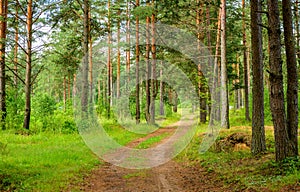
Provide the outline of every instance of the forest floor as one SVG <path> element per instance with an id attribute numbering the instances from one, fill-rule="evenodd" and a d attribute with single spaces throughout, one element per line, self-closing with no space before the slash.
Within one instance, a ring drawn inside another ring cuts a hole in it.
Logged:
<path id="1" fill-rule="evenodd" d="M 148 169 L 140 169 L 138 170 L 122 168 L 108 163 L 100 166 L 92 172 L 89 176 L 85 178 L 83 183 L 78 187 L 80 191 L 119 192 L 139 192 L 143 191 L 148 192 L 163 192 L 176 191 L 181 192 L 204 191 L 232 191 L 223 187 L 222 183 L 216 178 L 214 173 L 210 173 L 199 165 L 189 165 L 188 163 L 178 162 L 172 160 L 162 165 Z M 173 134 L 179 124 L 175 123 L 167 127 L 158 129 L 158 130 L 144 137 L 135 140 L 125 145 L 128 147 L 135 148 L 141 143 L 150 138 L 165 134 Z M 153 144 L 151 148 L 167 140 L 170 137 L 166 137 L 157 143 Z"/>

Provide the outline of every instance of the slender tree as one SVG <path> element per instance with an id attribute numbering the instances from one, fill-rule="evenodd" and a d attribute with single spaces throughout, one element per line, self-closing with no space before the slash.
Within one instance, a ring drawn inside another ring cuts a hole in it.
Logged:
<path id="1" fill-rule="evenodd" d="M 146 63 L 146 80 L 145 84 L 146 100 L 145 112 L 145 116 L 147 123 L 150 123 L 150 107 L 151 99 L 150 90 L 150 86 L 151 82 L 149 78 L 150 78 L 151 73 L 150 60 L 150 51 L 151 47 L 150 40 L 150 25 L 151 19 L 148 15 L 146 18 L 146 51 L 145 55 Z M 150 0 L 147 0 L 147 6 L 150 6 Z"/>
<path id="2" fill-rule="evenodd" d="M 261 17 L 261 0 L 254 0 L 250 2 L 251 6 L 251 33 L 252 55 L 252 61 L 253 81 L 253 85 L 252 92 L 253 98 L 252 121 L 252 141 L 251 150 L 253 155 L 260 154 L 266 150 L 265 138 L 264 121 L 264 93 L 263 70 L 263 59 L 262 36 L 262 29 L 260 25 L 262 20 Z"/>
<path id="3" fill-rule="evenodd" d="M 289 146 L 288 156 L 298 156 L 298 73 L 296 57 L 295 48 L 295 41 L 293 33 L 293 24 L 292 5 L 291 0 L 282 0 L 283 23 L 284 31 L 285 48 L 286 52 L 287 72 L 287 120 L 286 118 L 287 125 L 287 129 L 289 141 L 290 141 Z"/>
<path id="4" fill-rule="evenodd" d="M 112 70 L 111 53 L 111 43 L 112 45 L 111 38 L 111 4 L 111 0 L 108 0 L 107 6 L 108 10 L 108 20 L 107 24 L 108 36 L 107 42 L 108 42 L 107 62 L 107 98 L 106 104 L 107 106 L 107 117 L 110 118 L 111 108 L 111 104 L 112 98 L 111 100 L 112 94 Z"/>
<path id="5" fill-rule="evenodd" d="M 121 23 L 121 10 L 120 7 L 117 11 L 117 16 L 118 14 L 117 21 L 117 98 L 120 98 L 120 82 L 121 66 L 121 57 L 120 40 Z"/>
<path id="6" fill-rule="evenodd" d="M 245 0 L 242 0 L 242 5 L 243 11 L 242 15 L 243 15 L 243 51 L 243 55 L 244 73 L 244 88 L 245 106 L 245 119 L 250 122 L 249 102 L 249 98 L 248 75 L 248 63 L 247 58 L 248 60 L 247 51 L 247 41 L 246 30 L 246 26 L 245 9 Z"/>
<path id="7" fill-rule="evenodd" d="M 227 79 L 227 70 L 226 51 L 226 0 L 221 0 L 221 127 L 229 129 L 229 111 L 228 98 Z"/>
<path id="8" fill-rule="evenodd" d="M 152 39 L 151 37 L 152 53 L 151 78 L 151 93 L 150 112 L 150 123 L 153 124 L 155 123 L 155 99 L 157 94 L 156 83 L 156 26 L 155 28 L 156 22 L 156 13 L 154 12 L 153 11 L 151 19 L 152 25 L 151 33 Z M 153 0 L 152 2 L 152 6 L 155 6 L 155 1 Z"/>
<path id="9" fill-rule="evenodd" d="M 7 15 L 8 5 L 8 1 L 6 0 L 2 0 L 0 3 L 0 17 L 1 15 L 0 22 L 0 101 L 1 121 L 2 127 L 4 130 L 5 126 L 4 126 L 6 115 L 6 91 L 5 87 L 6 81 L 5 83 L 6 78 L 5 69 L 5 59 L 6 41 L 7 21 Z"/>
<path id="10" fill-rule="evenodd" d="M 27 37 L 26 66 L 25 85 L 25 113 L 23 126 L 25 129 L 29 129 L 30 125 L 31 107 L 31 90 L 32 84 L 31 80 L 32 74 L 32 33 L 33 19 L 32 0 L 28 0 L 27 7 L 27 18 L 26 22 L 27 32 Z"/>
<path id="11" fill-rule="evenodd" d="M 140 122 L 140 99 L 139 97 L 140 93 L 140 89 L 139 82 L 140 84 L 139 77 L 139 66 L 140 56 L 139 39 L 139 18 L 140 17 L 136 16 L 136 72 L 135 70 L 136 74 L 136 123 L 139 124 Z M 136 7 L 139 7 L 140 2 L 138 1 L 140 0 L 136 0 Z"/>
<path id="12" fill-rule="evenodd" d="M 89 84 L 88 82 L 89 66 L 89 23 L 89 0 L 84 0 L 83 5 L 84 14 L 83 19 L 83 52 L 84 58 L 83 56 L 82 73 L 82 89 L 81 104 L 83 115 L 87 115 L 86 114 L 88 110 L 88 98 Z"/>

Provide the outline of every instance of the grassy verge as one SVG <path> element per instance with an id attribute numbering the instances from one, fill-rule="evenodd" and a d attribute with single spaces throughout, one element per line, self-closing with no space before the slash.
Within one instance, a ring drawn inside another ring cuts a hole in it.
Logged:
<path id="1" fill-rule="evenodd" d="M 215 178 L 224 182 L 224 185 L 235 191 L 255 190 L 260 191 L 265 190 L 278 191 L 286 189 L 289 190 L 298 185 L 299 187 L 300 177 L 300 161 L 296 159 L 287 160 L 283 167 L 274 162 L 274 146 L 273 131 L 271 128 L 267 128 L 266 132 L 267 144 L 267 153 L 259 157 L 252 157 L 250 150 L 248 149 L 226 152 L 216 152 L 213 148 L 205 153 L 200 155 L 198 152 L 201 141 L 206 128 L 205 126 L 201 126 L 198 133 L 194 138 L 188 147 L 177 158 L 178 161 L 189 162 L 192 164 L 199 164 L 207 169 L 208 172 L 213 172 L 219 178 Z M 230 130 L 223 130 L 221 131 L 217 140 L 224 138 L 233 133 L 241 132 L 251 134 L 251 127 L 247 126 L 240 126 L 236 127 L 232 127 Z"/>
<path id="2" fill-rule="evenodd" d="M 141 149 L 145 149 L 150 147 L 157 143 L 158 143 L 163 139 L 169 136 L 171 134 L 169 133 L 163 133 L 163 134 L 156 136 L 150 138 L 140 143 L 136 148 Z"/>
<path id="3" fill-rule="evenodd" d="M 80 181 L 84 174 L 88 173 L 95 165 L 99 164 L 99 160 L 90 151 L 85 145 L 78 134 L 59 134 L 43 133 L 35 135 L 31 135 L 27 136 L 23 135 L 15 135 L 14 133 L 6 132 L 0 132 L 0 191 L 59 191 L 63 190 L 71 183 L 75 183 Z"/>

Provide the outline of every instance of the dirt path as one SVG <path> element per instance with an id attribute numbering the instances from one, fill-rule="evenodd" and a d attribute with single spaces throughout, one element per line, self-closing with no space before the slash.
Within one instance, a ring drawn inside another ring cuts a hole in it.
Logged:
<path id="1" fill-rule="evenodd" d="M 176 192 L 209 191 L 228 191 L 230 190 L 223 189 L 220 181 L 218 181 L 213 173 L 207 173 L 204 169 L 199 166 L 188 166 L 183 163 L 179 163 L 172 160 L 167 163 L 154 168 L 149 169 L 135 170 L 118 167 L 109 163 L 106 163 L 97 169 L 93 171 L 91 175 L 86 178 L 80 187 L 80 191 L 112 192 L 167 192 L 172 191 Z M 170 135 L 175 132 L 178 125 L 176 123 L 164 128 L 161 128 L 143 138 L 138 139 L 128 144 L 127 146 L 133 148 L 149 138 L 166 133 L 170 133 Z M 160 143 L 162 143 L 168 138 L 164 138 Z"/>

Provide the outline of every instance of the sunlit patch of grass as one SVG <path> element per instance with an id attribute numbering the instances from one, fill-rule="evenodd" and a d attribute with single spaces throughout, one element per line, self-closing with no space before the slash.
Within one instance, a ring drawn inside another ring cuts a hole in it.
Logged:
<path id="1" fill-rule="evenodd" d="M 163 133 L 163 134 L 156 136 L 150 138 L 140 143 L 136 148 L 141 149 L 145 149 L 150 147 L 157 143 L 158 143 L 163 139 L 169 136 L 171 134 L 169 133 Z"/>
<path id="2" fill-rule="evenodd" d="M 99 160 L 90 151 L 86 146 L 78 134 L 70 134 L 66 135 L 62 134 L 57 134 L 43 133 L 36 135 L 31 135 L 27 136 L 14 134 L 6 132 L 1 132 L 0 141 L 7 144 L 7 153 L 3 154 L 0 153 L 0 191 L 60 191 L 66 188 L 69 184 L 77 181 L 79 182 L 83 175 L 90 171 L 95 165 L 99 164 Z"/>

